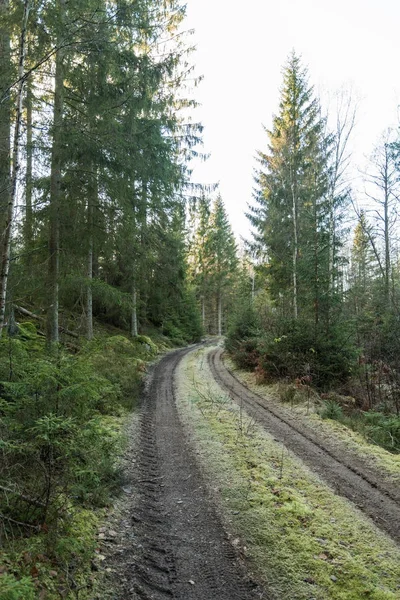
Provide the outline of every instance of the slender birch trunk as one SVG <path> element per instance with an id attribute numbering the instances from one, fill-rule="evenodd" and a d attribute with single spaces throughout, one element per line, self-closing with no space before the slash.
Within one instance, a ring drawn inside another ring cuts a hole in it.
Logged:
<path id="1" fill-rule="evenodd" d="M 390 251 L 390 229 L 389 206 L 390 199 L 389 178 L 389 157 L 387 143 L 385 145 L 384 181 L 384 233 L 385 255 L 385 296 L 388 309 L 390 305 L 390 272 L 391 268 Z"/>
<path id="2" fill-rule="evenodd" d="M 202 320 L 203 330 L 205 331 L 206 322 L 205 317 L 205 295 L 203 294 L 201 299 L 202 311 Z"/>
<path id="3" fill-rule="evenodd" d="M 60 211 L 62 148 L 62 128 L 64 104 L 64 51 L 60 44 L 56 54 L 55 88 L 54 95 L 53 130 L 50 183 L 50 218 L 48 278 L 48 291 L 49 289 L 47 316 L 46 339 L 49 348 L 58 343 L 59 339 L 59 248 Z M 59 0 L 60 16 L 61 23 L 64 19 L 65 9 L 65 0 Z"/>
<path id="4" fill-rule="evenodd" d="M 11 126 L 11 112 L 10 93 L 4 94 L 5 90 L 9 89 L 11 77 L 10 37 L 6 24 L 2 28 L 0 24 L 0 229 L 0 239 L 3 240 L 5 221 L 6 209 L 8 205 L 10 190 L 11 150 L 10 130 Z M 9 0 L 0 0 L 0 16 L 3 20 L 9 9 Z"/>
<path id="5" fill-rule="evenodd" d="M 16 106 L 16 117 L 12 156 L 11 188 L 7 208 L 5 226 L 2 241 L 1 257 L 0 280 L 0 336 L 3 329 L 5 318 L 6 299 L 8 278 L 10 263 L 10 257 L 13 223 L 14 225 L 14 211 L 17 189 L 18 176 L 20 167 L 19 156 L 23 103 L 23 93 L 25 81 L 23 77 L 26 51 L 26 38 L 27 26 L 30 9 L 30 0 L 25 0 L 24 7 L 20 38 L 18 69 L 18 74 L 19 82 L 17 91 Z"/>
<path id="6" fill-rule="evenodd" d="M 331 199 L 331 205 L 329 219 L 329 262 L 328 266 L 329 272 L 329 291 L 330 297 L 333 295 L 335 287 L 334 269 L 335 255 L 335 219 L 334 212 L 332 207 L 333 203 L 333 199 Z"/>
<path id="7" fill-rule="evenodd" d="M 26 104 L 26 165 L 25 188 L 25 217 L 23 233 L 24 241 L 24 245 L 26 256 L 25 262 L 29 271 L 32 263 L 33 229 L 32 189 L 33 189 L 32 179 L 33 165 L 33 112 L 32 101 L 33 99 L 31 78 L 27 81 Z"/>

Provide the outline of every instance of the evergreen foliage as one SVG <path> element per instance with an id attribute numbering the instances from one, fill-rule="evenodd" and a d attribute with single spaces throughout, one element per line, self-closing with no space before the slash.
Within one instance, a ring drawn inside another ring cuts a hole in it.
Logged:
<path id="1" fill-rule="evenodd" d="M 255 205 L 251 206 L 248 216 L 255 230 L 252 248 L 258 254 L 265 257 L 270 293 L 275 300 L 280 300 L 285 315 L 295 317 L 313 315 L 316 324 L 326 309 L 328 290 L 328 268 L 329 246 L 328 223 L 329 208 L 327 202 L 329 149 L 332 142 L 330 137 L 325 135 L 325 121 L 321 118 L 319 105 L 308 83 L 307 71 L 302 67 L 299 57 L 293 53 L 289 58 L 284 74 L 279 114 L 274 117 L 272 130 L 267 132 L 269 140 L 268 153 L 258 152 L 261 168 L 256 177 Z"/>
<path id="2" fill-rule="evenodd" d="M 200 141 L 201 126 L 184 122 L 183 110 L 196 104 L 180 92 L 192 69 L 188 62 L 191 48 L 180 29 L 185 11 L 178 1 L 126 2 L 123 6 L 98 0 L 88 0 L 72 5 L 60 0 L 51 3 L 31 2 L 27 27 L 28 51 L 26 55 L 24 129 L 25 164 L 20 166 L 25 178 L 25 211 L 18 218 L 19 230 L 13 241 L 15 259 L 11 261 L 11 288 L 7 297 L 6 314 L 10 313 L 13 296 L 22 304 L 34 306 L 47 313 L 47 342 L 51 345 L 59 339 L 59 312 L 79 306 L 83 314 L 78 332 L 93 338 L 93 318 L 97 317 L 130 330 L 136 336 L 139 328 L 175 319 L 183 328 L 184 303 L 190 296 L 186 274 L 184 201 L 182 196 L 189 177 L 188 162 L 196 153 L 195 145 Z M 5 45 L 11 45 L 10 61 L 5 51 L 3 63 L 13 66 L 21 33 L 19 3 L 10 2 L 10 12 L 2 18 Z M 180 340 L 198 338 L 199 330 L 180 330 Z M 16 73 L 10 71 L 11 100 L 16 102 Z M 0 126 L 11 131 L 11 118 L 6 110 Z M 161 306 L 163 298 L 170 298 L 169 306 Z M 1 184 L 6 190 L 8 185 L 5 173 Z"/>
<path id="3" fill-rule="evenodd" d="M 81 0 L 72 3 L 65 0 L 0 0 L 0 289 L 0 530 L 0 543 L 20 541 L 34 534 L 38 556 L 73 569 L 76 584 L 93 551 L 94 508 L 106 505 L 119 483 L 117 460 L 121 450 L 121 419 L 137 398 L 146 362 L 157 355 L 157 347 L 144 333 L 157 330 L 181 346 L 200 338 L 202 331 L 199 312 L 188 274 L 186 239 L 186 195 L 190 174 L 189 163 L 201 141 L 201 125 L 186 121 L 187 109 L 197 104 L 185 95 L 186 83 L 193 78 L 188 37 L 182 27 L 186 7 L 178 0 Z M 0 579 L 0 597 L 29 599 L 41 592 L 29 575 L 32 566 L 13 556 L 17 568 Z M 16 173 L 23 207 L 14 204 Z M 29 315 L 33 322 L 16 322 L 16 310 Z M 109 339 L 104 338 L 104 326 L 115 334 Z M 58 596 L 55 582 L 46 587 Z"/>
<path id="4" fill-rule="evenodd" d="M 199 201 L 192 213 L 193 229 L 189 253 L 191 280 L 196 291 L 202 314 L 203 328 L 210 333 L 221 335 L 226 328 L 226 322 L 232 306 L 232 297 L 237 282 L 238 268 L 237 247 L 221 196 L 218 195 L 212 205 L 207 197 L 203 196 Z"/>
<path id="5" fill-rule="evenodd" d="M 283 378 L 313 385 L 324 390 L 334 387 L 353 397 L 355 401 L 344 407 L 328 401 L 322 412 L 323 416 L 337 419 L 362 432 L 369 439 L 392 451 L 397 451 L 397 422 L 400 411 L 400 385 L 399 270 L 396 225 L 398 212 L 399 154 L 398 134 L 388 129 L 374 151 L 366 173 L 364 199 L 356 198 L 345 177 L 349 162 L 347 144 L 355 121 L 355 112 L 349 103 L 339 102 L 334 133 L 330 133 L 299 57 L 293 51 L 284 69 L 279 110 L 268 132 L 268 151 L 258 153 L 259 166 L 254 201 L 247 214 L 254 229 L 253 238 L 249 244 L 257 274 L 250 292 L 249 277 L 240 294 L 227 336 L 226 346 L 238 365 L 254 370 L 260 383 Z M 344 221 L 351 218 L 350 199 L 357 218 L 347 257 Z M 362 211 L 357 208 L 358 202 L 367 206 Z"/>

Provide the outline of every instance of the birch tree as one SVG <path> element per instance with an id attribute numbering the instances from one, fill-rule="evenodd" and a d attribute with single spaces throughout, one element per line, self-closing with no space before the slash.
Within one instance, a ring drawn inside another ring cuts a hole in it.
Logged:
<path id="1" fill-rule="evenodd" d="M 14 213 L 17 191 L 18 176 L 20 169 L 20 142 L 23 111 L 23 96 L 25 80 L 24 75 L 26 48 L 27 27 L 30 9 L 30 0 L 25 0 L 23 8 L 23 13 L 20 34 L 18 64 L 18 84 L 16 96 L 16 105 L 13 147 L 12 148 L 11 171 L 10 192 L 8 196 L 8 200 L 6 212 L 6 216 L 2 238 L 0 274 L 0 336 L 3 329 L 5 316 L 8 276 L 9 274 L 12 233 L 14 222 Z"/>
<path id="2" fill-rule="evenodd" d="M 400 194 L 400 187 L 399 176 L 395 153 L 392 145 L 393 133 L 389 129 L 383 136 L 380 142 L 376 147 L 371 157 L 368 170 L 364 175 L 365 188 L 364 192 L 368 202 L 367 214 L 372 218 L 374 233 L 380 244 L 373 247 L 380 265 L 383 281 L 384 295 L 387 307 L 391 306 L 391 282 L 393 245 L 395 236 L 395 229 L 398 217 Z"/>

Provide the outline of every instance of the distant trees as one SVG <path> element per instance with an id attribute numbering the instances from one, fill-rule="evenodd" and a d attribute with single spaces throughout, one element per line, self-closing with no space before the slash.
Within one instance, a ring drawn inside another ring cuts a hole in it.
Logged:
<path id="1" fill-rule="evenodd" d="M 221 334 L 223 333 L 231 304 L 238 272 L 237 248 L 221 196 L 218 195 L 211 208 L 209 199 L 203 196 L 199 201 L 194 213 L 194 220 L 192 238 L 189 254 L 192 281 L 201 307 L 203 326 L 207 332 Z"/>

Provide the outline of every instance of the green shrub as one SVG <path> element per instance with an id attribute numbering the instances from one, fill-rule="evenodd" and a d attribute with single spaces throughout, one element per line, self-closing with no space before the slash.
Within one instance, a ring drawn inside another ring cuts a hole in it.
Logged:
<path id="1" fill-rule="evenodd" d="M 162 328 L 162 333 L 166 336 L 172 341 L 174 345 L 178 346 L 182 346 L 186 345 L 185 337 L 183 331 L 171 321 L 165 321 Z"/>
<path id="2" fill-rule="evenodd" d="M 241 302 L 234 312 L 229 322 L 226 340 L 226 346 L 229 352 L 233 346 L 234 347 L 235 343 L 241 342 L 246 339 L 250 339 L 256 337 L 259 333 L 259 321 L 253 305 L 250 300 Z"/>
<path id="3" fill-rule="evenodd" d="M 324 405 L 319 415 L 324 419 L 330 419 L 340 421 L 343 419 L 343 409 L 338 403 L 333 400 L 327 400 Z"/>
<path id="4" fill-rule="evenodd" d="M 32 579 L 29 577 L 24 577 L 18 580 L 12 575 L 6 574 L 2 574 L 0 577 L 0 596 L 1 600 L 35 600 L 36 596 L 36 591 Z"/>
<path id="5" fill-rule="evenodd" d="M 237 364 L 243 368 L 255 369 L 264 375 L 264 380 L 270 380 L 286 378 L 293 380 L 308 376 L 312 385 L 324 389 L 346 380 L 352 371 L 355 361 L 356 353 L 349 340 L 348 332 L 342 327 L 332 327 L 328 336 L 324 330 L 315 330 L 314 324 L 302 319 L 282 319 L 275 316 L 270 318 L 268 331 L 261 332 L 255 328 L 256 318 L 251 307 L 245 307 L 243 314 L 236 316 L 226 342 L 226 347 Z"/>
<path id="6" fill-rule="evenodd" d="M 365 435 L 370 441 L 392 452 L 400 452 L 400 417 L 392 415 L 387 415 L 377 412 L 365 412 L 363 415 Z"/>

